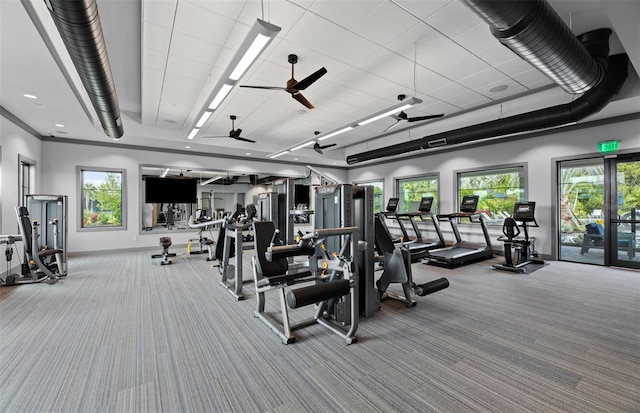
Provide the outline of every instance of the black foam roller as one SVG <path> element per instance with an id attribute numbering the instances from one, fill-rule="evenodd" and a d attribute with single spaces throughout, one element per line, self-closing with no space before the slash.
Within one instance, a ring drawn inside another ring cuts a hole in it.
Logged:
<path id="1" fill-rule="evenodd" d="M 423 296 L 439 291 L 448 287 L 450 282 L 445 278 L 441 278 L 421 285 L 417 285 L 413 288 L 417 296 Z"/>
<path id="2" fill-rule="evenodd" d="M 323 301 L 333 298 L 337 298 L 348 294 L 350 289 L 350 281 L 345 279 L 340 279 L 323 283 L 291 290 L 287 294 L 286 299 L 288 307 L 292 309 L 298 308 Z"/>

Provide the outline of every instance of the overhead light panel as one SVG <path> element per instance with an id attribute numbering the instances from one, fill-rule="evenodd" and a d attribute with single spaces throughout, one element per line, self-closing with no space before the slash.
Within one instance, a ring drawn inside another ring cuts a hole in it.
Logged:
<path id="1" fill-rule="evenodd" d="M 186 139 L 193 139 L 207 122 L 211 115 L 220 105 L 246 71 L 260 55 L 281 29 L 281 28 L 263 20 L 257 19 L 247 36 L 235 54 L 227 68 L 223 73 L 218 83 L 214 88 L 206 101 L 206 105 L 200 109 L 195 119 L 199 119 L 192 127 Z"/>
<path id="2" fill-rule="evenodd" d="M 379 120 L 392 114 L 403 110 L 407 109 L 413 105 L 408 103 L 401 106 L 386 110 L 381 113 L 375 114 L 370 117 L 358 122 L 358 126 L 362 126 L 375 121 Z M 416 98 L 411 98 L 414 99 Z"/>
<path id="3" fill-rule="evenodd" d="M 204 186 L 211 183 L 221 179 L 225 177 L 221 175 L 219 175 L 204 181 L 199 184 L 202 186 Z"/>
<path id="4" fill-rule="evenodd" d="M 353 126 L 347 126 L 349 127 L 345 127 L 338 130 L 330 133 L 324 136 L 318 136 L 317 139 L 319 141 L 325 140 L 353 129 Z"/>

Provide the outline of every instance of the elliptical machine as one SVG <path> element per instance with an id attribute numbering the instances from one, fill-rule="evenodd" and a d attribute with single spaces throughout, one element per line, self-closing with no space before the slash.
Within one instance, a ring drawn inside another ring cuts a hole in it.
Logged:
<path id="1" fill-rule="evenodd" d="M 544 264 L 544 260 L 540 259 L 535 248 L 535 237 L 530 237 L 528 233 L 528 227 L 539 227 L 534 217 L 535 207 L 535 202 L 531 201 L 525 201 L 515 203 L 513 217 L 506 218 L 503 223 L 503 235 L 498 238 L 499 241 L 503 241 L 505 262 L 493 265 L 493 268 L 512 272 L 523 273 L 527 272 L 525 266 L 529 264 Z M 522 228 L 523 237 L 518 238 L 521 233 L 520 228 Z"/>

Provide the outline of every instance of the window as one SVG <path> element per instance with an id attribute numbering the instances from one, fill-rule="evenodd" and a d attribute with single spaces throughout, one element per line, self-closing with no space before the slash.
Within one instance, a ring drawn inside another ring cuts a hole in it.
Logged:
<path id="1" fill-rule="evenodd" d="M 80 202 L 81 220 L 79 228 L 87 230 L 126 229 L 126 217 L 124 213 L 125 197 L 125 170 L 86 168 L 79 167 L 80 194 L 79 198 Z"/>
<path id="2" fill-rule="evenodd" d="M 18 187 L 20 206 L 27 206 L 27 200 L 26 196 L 35 193 L 36 166 L 36 162 L 21 155 L 18 156 L 19 168 L 18 172 L 19 188 Z"/>
<path id="3" fill-rule="evenodd" d="M 368 186 L 374 186 L 373 203 L 373 212 L 376 213 L 385 211 L 384 198 L 384 180 L 375 180 L 377 181 L 360 182 L 356 182 L 355 185 Z"/>
<path id="4" fill-rule="evenodd" d="M 511 216 L 516 202 L 525 200 L 524 176 L 525 172 L 524 166 L 518 166 L 505 168 L 457 173 L 458 189 L 458 202 L 466 195 L 479 195 L 478 209 L 488 225 L 501 225 L 505 217 Z"/>
<path id="5" fill-rule="evenodd" d="M 438 201 L 439 179 L 437 175 L 429 175 L 425 176 L 396 179 L 396 195 L 399 199 L 398 212 L 417 212 L 422 197 L 434 197 L 432 211 L 436 215 L 438 211 Z"/>

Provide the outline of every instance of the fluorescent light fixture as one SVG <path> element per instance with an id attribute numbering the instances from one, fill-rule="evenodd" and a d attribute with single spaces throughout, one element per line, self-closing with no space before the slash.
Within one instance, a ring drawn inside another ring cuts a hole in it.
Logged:
<path id="1" fill-rule="evenodd" d="M 193 139 L 198 132 L 210 118 L 212 113 L 216 110 L 231 91 L 236 83 L 270 43 L 282 28 L 260 19 L 256 19 L 256 21 L 250 30 L 247 36 L 236 52 L 229 65 L 222 75 L 206 101 L 208 106 L 201 108 L 196 117 L 198 120 L 187 137 L 187 139 Z"/>
<path id="2" fill-rule="evenodd" d="M 317 138 L 318 141 L 320 141 L 333 137 L 337 135 L 353 129 L 353 127 L 352 126 L 348 126 L 331 133 L 330 133 L 327 135 L 320 137 Z"/>
<path id="3" fill-rule="evenodd" d="M 198 122 L 196 123 L 195 128 L 201 128 L 204 124 L 209 118 L 212 114 L 214 112 L 206 111 L 205 111 Z"/>
<path id="4" fill-rule="evenodd" d="M 213 110 L 217 109 L 217 108 L 232 89 L 233 85 L 228 84 L 224 83 L 221 87 L 218 92 L 212 100 L 208 107 L 208 109 Z"/>
<path id="5" fill-rule="evenodd" d="M 23 94 L 24 97 L 31 99 L 37 99 L 37 96 L 29 94 Z"/>
<path id="6" fill-rule="evenodd" d="M 313 140 L 298 144 L 283 151 L 273 154 L 267 156 L 272 159 L 285 154 L 290 151 L 294 151 L 311 145 L 317 142 L 325 140 L 353 129 L 356 127 L 368 124 L 397 112 L 404 110 L 414 105 L 422 103 L 422 100 L 414 97 L 409 97 L 388 108 L 350 123 L 346 126 L 341 127 L 329 132 L 318 135 L 315 136 Z"/>
<path id="7" fill-rule="evenodd" d="M 409 99 L 413 102 L 406 102 L 402 101 L 402 104 L 396 105 L 381 112 L 376 113 L 362 120 L 358 121 L 358 126 L 362 126 L 367 124 L 381 119 L 394 113 L 407 109 L 417 103 L 422 103 L 422 100 L 413 97 Z"/>
<path id="8" fill-rule="evenodd" d="M 193 128 L 189 135 L 187 137 L 188 141 L 189 140 L 195 139 L 194 138 L 199 131 L 199 128 Z"/>
<path id="9" fill-rule="evenodd" d="M 233 80 L 237 80 L 241 77 L 251 64 L 261 52 L 271 38 L 262 34 L 258 33 L 257 37 L 256 37 L 251 45 L 242 58 L 233 71 L 228 77 Z"/>
<path id="10" fill-rule="evenodd" d="M 54 126 L 62 128 L 66 126 L 63 124 L 57 123 L 55 124 L 54 125 Z"/>
<path id="11" fill-rule="evenodd" d="M 168 168 L 166 168 L 161 175 L 162 178 L 165 178 L 168 174 L 170 171 L 170 169 Z"/>
<path id="12" fill-rule="evenodd" d="M 316 143 L 315 141 L 311 141 L 304 143 L 297 146 L 289 150 L 291 151 L 295 151 L 299 149 L 304 148 L 304 147 L 312 145 Z"/>
<path id="13" fill-rule="evenodd" d="M 219 175 L 217 176 L 216 176 L 200 183 L 201 186 L 204 186 L 208 184 L 223 178 L 225 176 Z"/>
<path id="14" fill-rule="evenodd" d="M 271 155 L 270 158 L 273 159 L 283 155 L 290 152 L 288 151 L 290 150 L 287 150 L 283 151 L 274 155 Z"/>

